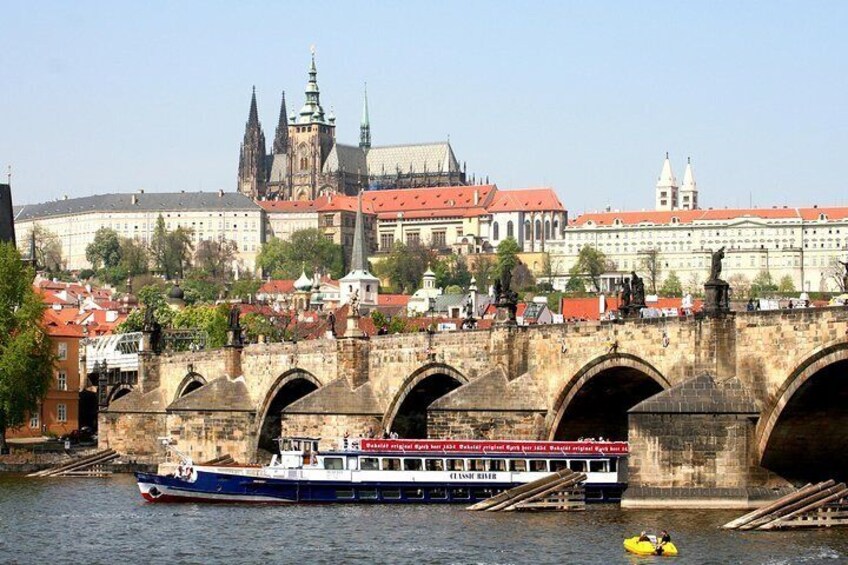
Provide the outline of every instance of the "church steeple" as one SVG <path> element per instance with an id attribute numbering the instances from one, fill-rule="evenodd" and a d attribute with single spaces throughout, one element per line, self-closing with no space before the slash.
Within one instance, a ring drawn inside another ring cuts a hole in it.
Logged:
<path id="1" fill-rule="evenodd" d="M 266 169 L 265 164 L 266 154 L 265 139 L 258 116 L 256 96 L 254 85 L 252 93 L 248 119 L 246 124 L 244 136 L 240 151 L 239 167 L 237 187 L 238 191 L 253 198 L 258 198 L 264 196 L 266 187 Z"/>
<path id="2" fill-rule="evenodd" d="M 680 190 L 680 207 L 683 209 L 688 209 L 695 210 L 699 208 L 698 199 L 698 191 L 691 163 L 691 158 L 687 158 L 687 164 L 684 175 L 683 184 Z"/>
<path id="3" fill-rule="evenodd" d="M 306 99 L 304 106 L 300 109 L 298 123 L 324 123 L 325 119 L 324 115 L 324 111 L 320 104 L 320 92 L 317 83 L 317 69 L 315 59 L 315 50 L 313 46 L 310 67 L 308 72 L 309 76 L 309 80 L 305 91 Z"/>
<path id="4" fill-rule="evenodd" d="M 365 244 L 364 227 L 362 208 L 362 191 L 360 190 L 358 194 L 357 203 L 357 210 L 355 220 L 355 229 L 354 236 L 351 259 L 351 272 L 367 272 L 368 268 L 367 256 L 367 252 Z"/>
<path id="5" fill-rule="evenodd" d="M 660 176 L 656 185 L 656 210 L 674 210 L 678 208 L 678 183 L 673 173 L 668 153 L 666 153 Z"/>
<path id="6" fill-rule="evenodd" d="M 278 123 L 273 144 L 273 154 L 285 154 L 288 146 L 288 122 L 285 96 L 285 92 L 283 91 L 280 111 Z"/>
<path id="7" fill-rule="evenodd" d="M 350 269 L 347 275 L 339 281 L 340 295 L 341 304 L 350 303 L 352 296 L 357 295 L 361 307 L 365 307 L 365 314 L 371 308 L 376 306 L 378 302 L 378 294 L 379 280 L 369 272 L 367 258 L 369 251 L 366 244 L 364 217 L 362 207 L 363 193 L 361 189 L 358 196 L 353 245 Z"/>
<path id="8" fill-rule="evenodd" d="M 359 144 L 360 148 L 367 149 L 371 147 L 371 140 L 370 123 L 368 107 L 367 90 L 367 82 L 364 89 L 364 94 L 362 114 L 360 128 L 360 142 Z"/>

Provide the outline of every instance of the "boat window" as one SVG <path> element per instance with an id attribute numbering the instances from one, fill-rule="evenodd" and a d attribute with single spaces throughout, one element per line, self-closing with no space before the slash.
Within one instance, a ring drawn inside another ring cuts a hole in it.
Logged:
<path id="1" fill-rule="evenodd" d="M 494 459 L 489 461 L 489 466 L 488 471 L 506 471 L 506 461 L 501 459 Z"/>
<path id="2" fill-rule="evenodd" d="M 312 451 L 316 452 L 316 454 L 319 450 L 318 445 L 318 441 L 315 441 L 311 442 Z"/>
<path id="3" fill-rule="evenodd" d="M 526 472 L 527 468 L 527 464 L 526 460 L 521 460 L 515 459 L 517 460 L 510 460 L 510 471 L 517 472 Z"/>
<path id="4" fill-rule="evenodd" d="M 600 489 L 586 489 L 585 496 L 586 500 L 592 500 L 599 501 L 604 499 L 604 492 Z"/>
<path id="5" fill-rule="evenodd" d="M 444 461 L 441 459 L 425 459 L 425 469 L 428 471 L 444 471 Z"/>
<path id="6" fill-rule="evenodd" d="M 412 500 L 420 500 L 424 498 L 424 493 L 423 489 L 419 488 L 407 488 L 403 490 L 404 498 Z"/>
<path id="7" fill-rule="evenodd" d="M 340 457 L 323 457 L 323 468 L 329 470 L 343 470 L 343 459 Z"/>
<path id="8" fill-rule="evenodd" d="M 359 500 L 378 500 L 378 494 L 376 489 L 359 489 Z"/>
<path id="9" fill-rule="evenodd" d="M 481 459 L 468 459 L 468 471 L 485 471 L 485 460 Z"/>
<path id="10" fill-rule="evenodd" d="M 618 460 L 616 459 L 610 459 L 609 462 L 609 471 L 612 472 L 616 472 L 618 467 Z"/>
<path id="11" fill-rule="evenodd" d="M 292 443 L 291 439 L 283 439 L 280 443 L 280 447 L 281 451 L 291 451 L 292 449 Z"/>
<path id="12" fill-rule="evenodd" d="M 451 498 L 456 500 L 457 499 L 469 499 L 469 489 L 465 488 L 454 488 L 451 492 Z"/>
<path id="13" fill-rule="evenodd" d="M 355 457 L 348 457 L 347 460 L 347 469 L 350 470 L 356 470 L 358 465 L 358 459 Z"/>
<path id="14" fill-rule="evenodd" d="M 399 458 L 382 458 L 382 469 L 385 470 L 396 471 L 401 469 L 400 460 Z"/>
<path id="15" fill-rule="evenodd" d="M 439 487 L 435 487 L 430 489 L 429 494 L 429 498 L 432 500 L 443 499 L 447 499 L 447 489 Z"/>
<path id="16" fill-rule="evenodd" d="M 364 471 L 367 470 L 379 470 L 379 462 L 377 458 L 368 457 L 364 457 L 360 459 L 360 469 Z"/>
<path id="17" fill-rule="evenodd" d="M 336 499 L 354 499 L 354 492 L 352 488 L 337 488 L 336 491 Z"/>
<path id="18" fill-rule="evenodd" d="M 550 471 L 555 472 L 562 470 L 568 469 L 567 461 L 563 460 L 552 460 Z"/>
<path id="19" fill-rule="evenodd" d="M 585 472 L 587 468 L 586 461 L 584 460 L 570 460 L 569 463 L 569 467 L 572 471 L 579 472 Z"/>
<path id="20" fill-rule="evenodd" d="M 382 491 L 382 498 L 385 500 L 395 500 L 400 499 L 400 489 L 387 489 Z"/>
<path id="21" fill-rule="evenodd" d="M 464 460 L 460 459 L 447 459 L 447 469 L 451 471 L 464 471 L 465 469 Z"/>
<path id="22" fill-rule="evenodd" d="M 494 489 L 490 488 L 476 488 L 472 490 L 473 497 L 476 499 L 486 499 L 490 498 L 495 495 Z"/>
<path id="23" fill-rule="evenodd" d="M 423 468 L 421 459 L 404 459 L 403 462 L 404 470 L 409 471 L 419 471 Z"/>
<path id="24" fill-rule="evenodd" d="M 589 463 L 589 472 L 607 472 L 607 460 L 591 460 Z"/>
<path id="25" fill-rule="evenodd" d="M 547 460 L 530 460 L 530 472 L 548 472 L 548 464 Z"/>

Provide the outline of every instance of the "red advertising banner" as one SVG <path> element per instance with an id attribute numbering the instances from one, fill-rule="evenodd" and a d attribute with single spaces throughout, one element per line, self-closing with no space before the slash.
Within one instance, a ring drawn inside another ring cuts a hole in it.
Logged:
<path id="1" fill-rule="evenodd" d="M 476 440 L 447 440 L 361 439 L 359 443 L 362 451 L 417 453 L 452 453 L 475 454 L 479 453 L 518 454 L 583 454 L 628 455 L 628 442 L 596 441 L 565 441 L 561 442 L 535 441 L 498 441 Z"/>

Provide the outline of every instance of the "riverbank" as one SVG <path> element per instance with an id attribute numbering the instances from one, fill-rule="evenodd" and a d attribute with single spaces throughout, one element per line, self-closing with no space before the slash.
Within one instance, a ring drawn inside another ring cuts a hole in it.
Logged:
<path id="1" fill-rule="evenodd" d="M 10 444 L 11 453 L 0 456 L 0 473 L 17 474 L 26 474 L 46 469 L 70 462 L 95 453 L 99 450 L 94 446 L 72 446 L 70 450 L 41 449 L 40 444 L 30 444 L 22 445 Z M 157 465 L 133 460 L 119 460 L 101 465 L 105 471 L 113 473 L 132 473 L 137 471 L 156 472 Z"/>

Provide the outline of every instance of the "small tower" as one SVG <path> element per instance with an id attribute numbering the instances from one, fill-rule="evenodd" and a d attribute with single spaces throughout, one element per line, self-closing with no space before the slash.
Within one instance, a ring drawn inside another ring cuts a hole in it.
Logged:
<path id="1" fill-rule="evenodd" d="M 279 118 L 272 149 L 273 154 L 285 154 L 288 147 L 288 129 L 285 93 L 283 90 Z"/>
<path id="2" fill-rule="evenodd" d="M 698 196 L 698 192 L 691 164 L 691 157 L 687 159 L 687 164 L 684 175 L 683 182 L 679 195 L 680 199 L 680 208 L 684 210 L 695 210 L 699 209 Z"/>
<path id="3" fill-rule="evenodd" d="M 678 209 L 678 184 L 672 170 L 668 153 L 666 154 L 661 173 L 656 186 L 656 210 L 661 211 L 668 211 Z"/>
<path id="4" fill-rule="evenodd" d="M 363 105 L 360 128 L 360 140 L 359 147 L 366 150 L 371 147 L 371 140 L 370 123 L 368 107 L 367 90 L 367 83 L 364 90 Z"/>
<path id="5" fill-rule="evenodd" d="M 351 271 L 339 281 L 340 285 L 340 304 L 348 304 L 352 296 L 357 293 L 359 307 L 363 314 L 367 314 L 370 309 L 377 306 L 379 279 L 370 273 L 368 268 L 366 240 L 364 232 L 365 228 L 362 210 L 362 190 L 358 196 L 358 204 L 355 223 L 355 229 L 351 260 Z"/>
<path id="6" fill-rule="evenodd" d="M 240 152 L 239 168 L 237 190 L 242 193 L 253 198 L 258 198 L 264 196 L 266 187 L 266 171 L 265 162 L 266 156 L 265 139 L 258 116 L 256 97 L 254 85 L 252 94 L 248 120 L 246 124 L 244 137 Z"/>
<path id="7" fill-rule="evenodd" d="M 423 275 L 423 290 L 434 290 L 436 287 L 436 277 L 435 273 L 431 269 L 429 265 L 427 269 Z"/>

